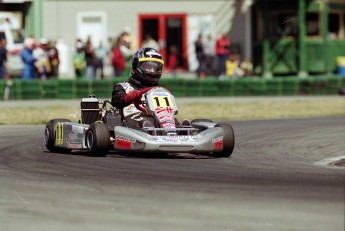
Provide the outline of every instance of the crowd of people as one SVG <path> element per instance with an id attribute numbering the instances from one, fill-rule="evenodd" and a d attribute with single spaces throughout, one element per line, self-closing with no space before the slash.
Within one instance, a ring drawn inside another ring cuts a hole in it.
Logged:
<path id="1" fill-rule="evenodd" d="M 106 47 L 101 41 L 96 48 L 94 48 L 90 36 L 89 36 L 84 44 L 81 39 L 77 39 L 75 45 L 73 57 L 73 63 L 76 77 L 79 78 L 84 77 L 89 80 L 93 80 L 98 76 L 102 79 L 105 77 L 104 72 L 104 61 L 107 56 L 111 57 L 111 62 L 113 69 L 112 76 L 117 77 L 123 76 L 125 74 L 129 74 L 130 69 L 130 65 L 131 59 L 137 47 L 135 40 L 131 34 L 129 33 L 129 29 L 125 29 L 118 37 L 113 40 L 109 41 Z"/>
<path id="2" fill-rule="evenodd" d="M 37 45 L 34 38 L 29 37 L 24 40 L 24 49 L 20 53 L 20 57 L 23 62 L 22 79 L 29 80 L 37 77 L 44 80 L 51 76 L 58 76 L 59 66 L 60 62 L 58 49 L 56 47 L 56 40 L 51 40 L 41 39 Z M 1 79 L 10 79 L 6 64 L 8 60 L 8 51 L 6 48 L 7 43 L 6 38 L 2 37 L 0 40 L 0 75 Z"/>
<path id="3" fill-rule="evenodd" d="M 231 53 L 230 45 L 230 41 L 228 38 L 226 33 L 222 33 L 222 35 L 214 41 L 211 35 L 208 35 L 206 39 L 203 38 L 202 34 L 199 34 L 194 44 L 195 46 L 195 50 L 196 58 L 198 62 L 198 66 L 196 70 L 196 74 L 198 78 L 203 78 L 206 76 L 215 76 L 220 79 L 233 78 L 237 78 L 245 76 L 252 76 L 253 72 L 253 65 L 250 59 L 247 58 L 241 61 L 241 57 L 239 54 Z"/>
<path id="4" fill-rule="evenodd" d="M 20 55 L 23 62 L 23 66 L 22 77 L 24 80 L 28 80 L 33 79 L 37 77 L 44 80 L 52 76 L 59 76 L 59 65 L 60 63 L 58 50 L 56 46 L 56 40 L 47 40 L 43 38 L 37 44 L 34 38 L 29 37 L 24 40 L 24 48 Z"/>
<path id="5" fill-rule="evenodd" d="M 126 29 L 118 36 L 109 40 L 107 45 L 100 41 L 95 48 L 91 36 L 87 37 L 86 42 L 77 37 L 73 51 L 72 58 L 74 73 L 77 78 L 84 78 L 88 80 L 101 79 L 106 78 L 105 69 L 105 60 L 109 60 L 112 67 L 112 73 L 106 72 L 113 77 L 130 76 L 131 60 L 138 47 L 137 41 L 130 32 L 130 29 Z M 200 33 L 195 42 L 195 51 L 198 64 L 196 71 L 197 78 L 203 78 L 207 76 L 215 76 L 221 79 L 230 78 L 228 77 L 237 78 L 244 76 L 252 76 L 253 72 L 253 66 L 250 59 L 245 59 L 241 61 L 241 57 L 237 54 L 232 54 L 230 50 L 230 41 L 224 32 L 220 37 L 215 40 L 209 34 L 205 39 Z M 59 76 L 59 64 L 60 66 L 59 51 L 56 39 L 49 40 L 45 39 L 40 39 L 39 43 L 33 38 L 29 37 L 24 40 L 24 48 L 20 55 L 23 62 L 22 79 L 27 80 L 38 78 L 44 80 L 53 77 Z M 171 70 L 172 76 L 176 78 L 176 70 L 179 65 L 179 52 L 176 46 L 169 47 L 169 57 L 167 57 L 167 69 Z M 0 39 L 0 74 L 3 79 L 8 78 L 5 62 L 7 58 L 6 39 Z M 150 47 L 160 51 L 159 44 L 150 34 L 146 34 L 142 43 L 142 47 Z"/>
<path id="6" fill-rule="evenodd" d="M 73 54 L 73 63 L 75 72 L 75 76 L 78 78 L 84 77 L 88 80 L 92 80 L 96 78 L 97 73 L 99 72 L 100 78 L 103 79 L 104 77 L 104 59 L 108 53 L 108 49 L 103 45 L 103 42 L 99 42 L 98 46 L 95 48 L 92 43 L 90 35 L 84 44 L 81 39 L 76 39 L 75 46 Z"/>

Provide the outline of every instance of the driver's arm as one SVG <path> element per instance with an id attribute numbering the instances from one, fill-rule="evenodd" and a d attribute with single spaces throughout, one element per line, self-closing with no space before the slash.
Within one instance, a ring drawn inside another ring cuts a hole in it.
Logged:
<path id="1" fill-rule="evenodd" d="M 142 95 L 151 89 L 152 89 L 152 87 L 148 87 L 141 90 L 133 90 L 128 93 L 126 93 L 124 89 L 121 85 L 117 84 L 117 86 L 116 84 L 112 93 L 112 105 L 119 109 L 121 109 L 133 103 L 137 102 L 141 102 Z"/>
<path id="2" fill-rule="evenodd" d="M 116 84 L 114 87 L 112 94 L 111 104 L 115 107 L 119 109 L 121 109 L 129 105 L 130 104 L 126 104 L 124 98 L 126 94 L 125 90 L 122 87 L 122 86 Z"/>

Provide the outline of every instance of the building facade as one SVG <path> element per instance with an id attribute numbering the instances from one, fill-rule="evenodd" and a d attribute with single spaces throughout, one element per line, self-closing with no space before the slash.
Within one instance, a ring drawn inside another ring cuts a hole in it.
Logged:
<path id="1" fill-rule="evenodd" d="M 159 42 L 160 50 L 166 59 L 169 55 L 171 46 L 176 46 L 180 52 L 180 68 L 193 71 L 198 66 L 194 50 L 194 43 L 199 33 L 206 37 L 209 33 L 215 39 L 223 32 L 227 32 L 232 43 L 232 52 L 240 55 L 241 59 L 248 58 L 253 60 L 256 74 L 265 76 L 282 75 L 296 75 L 305 76 L 309 74 L 330 73 L 335 72 L 337 67 L 335 60 L 337 56 L 345 56 L 345 0 L 214 0 L 210 1 L 200 0 L 8 0 L 0 2 L 0 11 L 13 12 L 20 20 L 27 35 L 39 38 L 60 38 L 72 52 L 76 38 L 84 40 L 90 35 L 95 46 L 101 41 L 109 46 L 109 40 L 114 39 L 125 30 L 129 30 L 136 40 L 139 49 L 146 34 L 151 34 L 153 38 Z"/>
<path id="2" fill-rule="evenodd" d="M 23 20 L 23 26 L 27 34 L 37 38 L 60 38 L 72 50 L 77 37 L 83 40 L 90 36 L 95 47 L 101 41 L 109 46 L 109 41 L 116 38 L 123 30 L 128 30 L 137 40 L 137 47 L 140 47 L 146 34 L 151 34 L 153 38 L 159 42 L 161 51 L 165 58 L 169 56 L 171 46 L 176 46 L 180 52 L 180 68 L 192 71 L 196 69 L 197 63 L 194 51 L 194 43 L 199 33 L 203 34 L 205 38 L 209 34 L 215 39 L 223 32 L 228 33 L 231 41 L 237 47 L 236 51 L 243 53 L 243 56 L 251 56 L 251 42 L 248 35 L 250 31 L 250 10 L 247 9 L 252 0 L 215 0 L 211 1 L 197 0 L 96 0 L 10 0 L 0 5 L 4 10 L 21 12 Z"/>

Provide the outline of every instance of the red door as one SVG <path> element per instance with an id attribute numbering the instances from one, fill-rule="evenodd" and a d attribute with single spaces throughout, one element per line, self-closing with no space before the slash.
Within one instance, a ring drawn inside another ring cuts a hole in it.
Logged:
<path id="1" fill-rule="evenodd" d="M 141 46 L 146 34 L 150 34 L 160 45 L 160 51 L 163 56 L 165 63 L 166 63 L 165 68 L 169 67 L 168 58 L 171 53 L 172 48 L 173 49 L 177 50 L 179 68 L 187 69 L 187 48 L 186 25 L 186 14 L 163 14 L 165 15 L 157 14 L 151 14 L 149 15 L 139 15 L 139 46 Z"/>

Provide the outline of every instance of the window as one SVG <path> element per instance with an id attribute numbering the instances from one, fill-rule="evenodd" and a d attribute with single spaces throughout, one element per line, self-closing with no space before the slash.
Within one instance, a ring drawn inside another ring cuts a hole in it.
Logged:
<path id="1" fill-rule="evenodd" d="M 306 35 L 309 36 L 316 36 L 320 35 L 320 31 L 319 14 L 317 13 L 307 13 L 306 16 Z"/>
<path id="2" fill-rule="evenodd" d="M 271 19 L 269 22 L 269 33 L 271 37 L 271 38 L 275 39 L 280 38 L 286 36 L 290 36 L 294 37 L 297 36 L 298 32 L 298 17 L 296 14 L 292 13 L 278 13 L 278 12 L 271 15 Z"/>

